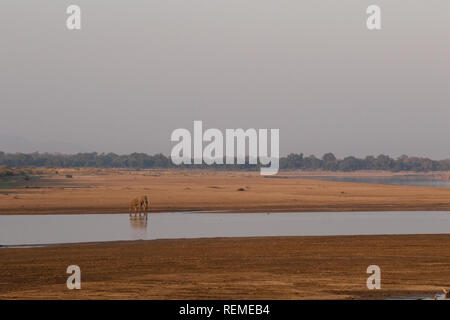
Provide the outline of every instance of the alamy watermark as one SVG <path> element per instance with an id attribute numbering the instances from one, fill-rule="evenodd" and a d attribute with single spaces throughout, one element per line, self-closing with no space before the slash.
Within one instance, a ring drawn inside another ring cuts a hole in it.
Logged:
<path id="1" fill-rule="evenodd" d="M 369 290 L 380 289 L 381 289 L 381 270 L 379 266 L 377 265 L 371 265 L 367 268 L 366 272 L 371 275 L 367 278 L 366 285 Z"/>
<path id="2" fill-rule="evenodd" d="M 67 278 L 66 285 L 69 290 L 77 289 L 77 290 L 81 289 L 81 270 L 79 266 L 75 265 L 71 265 L 67 267 L 66 272 L 66 273 L 71 275 Z"/>
<path id="3" fill-rule="evenodd" d="M 366 22 L 366 26 L 368 30 L 381 30 L 381 10 L 380 6 L 374 4 L 367 7 L 366 12 L 368 16 Z M 80 6 L 72 4 L 67 7 L 66 12 L 69 15 L 66 20 L 66 26 L 68 30 L 81 30 L 81 10 Z"/>
<path id="4" fill-rule="evenodd" d="M 66 26 L 68 30 L 80 30 L 81 28 L 81 8 L 77 5 L 71 5 L 67 7 L 66 12 L 69 15 L 66 20 Z"/>
<path id="5" fill-rule="evenodd" d="M 279 129 L 246 129 L 225 129 L 225 136 L 221 130 L 213 128 L 208 129 L 203 132 L 203 121 L 194 121 L 193 136 L 189 130 L 182 128 L 176 129 L 171 133 L 171 142 L 179 142 L 172 148 L 171 155 L 171 160 L 175 165 L 188 164 L 200 164 L 204 163 L 208 165 L 217 164 L 228 164 L 246 164 L 248 158 L 248 164 L 258 164 L 262 165 L 260 171 L 262 175 L 273 175 L 278 173 L 279 167 Z M 204 142 L 209 143 L 203 148 Z M 267 138 L 270 133 L 270 142 Z M 270 144 L 270 155 L 268 152 Z"/>

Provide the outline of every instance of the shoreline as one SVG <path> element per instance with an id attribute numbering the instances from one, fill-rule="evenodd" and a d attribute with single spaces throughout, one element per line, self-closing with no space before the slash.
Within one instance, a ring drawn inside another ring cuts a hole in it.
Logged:
<path id="1" fill-rule="evenodd" d="M 450 286 L 450 235 L 373 235 L 365 236 L 252 237 L 248 238 L 166 239 L 142 241 L 73 244 L 36 248 L 5 248 L 0 251 L 0 276 L 4 285 L 0 286 L 0 299 L 323 299 L 372 299 L 430 297 Z M 65 285 L 66 275 L 65 270 L 69 264 L 78 264 L 82 271 L 82 290 L 66 290 Z M 366 290 L 366 267 L 372 264 L 378 264 L 382 271 L 382 290 Z"/>
<path id="2" fill-rule="evenodd" d="M 248 239 L 252 240 L 263 239 L 293 238 L 329 238 L 352 237 L 391 237 L 414 236 L 450 236 L 450 233 L 426 233 L 416 234 L 410 233 L 412 234 L 361 234 L 347 235 L 349 234 L 341 235 L 322 235 L 282 236 L 274 235 L 276 236 L 250 236 L 226 237 L 222 236 L 214 237 L 204 237 L 182 238 L 165 238 L 151 239 L 129 240 L 94 241 L 82 242 L 64 242 L 58 243 L 36 244 L 8 245 L 0 245 L 0 250 L 5 249 L 22 249 L 45 248 L 58 248 L 76 246 L 85 246 L 117 245 L 121 244 L 126 245 L 131 245 L 135 243 L 143 242 L 166 241 L 200 240 L 213 240 L 236 239 L 244 240 Z"/>
<path id="3" fill-rule="evenodd" d="M 450 211 L 450 188 L 415 186 L 401 186 L 348 182 L 339 182 L 307 179 L 309 177 L 268 179 L 251 172 L 158 171 L 82 170 L 59 169 L 58 173 L 45 173 L 37 178 L 22 182 L 0 191 L 0 214 L 82 214 L 127 213 L 130 199 L 143 194 L 148 195 L 150 202 L 150 212 L 183 212 L 187 211 L 218 212 L 226 213 L 232 211 L 244 213 L 259 212 L 332 212 L 355 211 Z M 298 171 L 291 174 L 298 176 Z M 70 173 L 71 178 L 65 178 Z"/>
<path id="4" fill-rule="evenodd" d="M 214 214 L 245 214 L 272 213 L 307 213 L 334 212 L 338 213 L 351 212 L 415 212 L 419 211 L 434 212 L 446 212 L 450 211 L 450 208 L 444 207 L 446 209 L 430 207 L 416 208 L 418 207 L 410 208 L 403 207 L 393 208 L 384 207 L 380 208 L 367 207 L 366 209 L 344 208 L 314 208 L 310 210 L 306 210 L 305 208 L 294 208 L 274 208 L 252 209 L 234 209 L 212 210 L 205 209 L 205 210 L 178 209 L 162 210 L 155 210 L 147 212 L 149 215 L 163 213 L 179 213 Z M 99 209 L 92 210 L 88 209 L 72 210 L 55 210 L 39 212 L 32 210 L 34 213 L 21 211 L 15 212 L 0 212 L 0 216 L 17 215 L 81 215 L 124 214 L 128 215 L 130 213 L 117 210 L 104 212 Z"/>

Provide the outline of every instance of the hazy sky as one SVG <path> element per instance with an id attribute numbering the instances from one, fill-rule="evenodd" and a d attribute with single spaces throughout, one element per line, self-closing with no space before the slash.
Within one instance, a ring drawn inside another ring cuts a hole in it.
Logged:
<path id="1" fill-rule="evenodd" d="M 151 0 L 147 1 L 53 0 L 2 0 L 0 6 L 0 150 L 12 152 L 50 151 L 71 152 L 88 151 L 126 153 L 139 152 L 168 154 L 174 144 L 170 142 L 170 133 L 177 128 L 192 128 L 194 120 L 203 120 L 205 128 L 279 128 L 281 153 L 298 152 L 320 155 L 330 150 L 340 157 L 347 155 L 408 154 L 442 159 L 450 157 L 450 0 L 307 0 Z M 382 8 L 382 31 L 369 31 L 366 27 L 366 7 L 376 3 Z M 82 31 L 66 30 L 66 9 L 69 4 L 78 4 L 82 10 Z"/>

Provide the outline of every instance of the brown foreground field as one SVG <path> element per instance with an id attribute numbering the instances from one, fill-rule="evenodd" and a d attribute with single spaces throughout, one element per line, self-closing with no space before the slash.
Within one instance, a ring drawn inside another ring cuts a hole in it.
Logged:
<path id="1" fill-rule="evenodd" d="M 403 235 L 397 236 L 286 237 L 193 239 L 179 240 L 162 240 L 92 244 L 68 245 L 43 248 L 17 249 L 0 249 L 0 299 L 46 299 L 51 298 L 74 299 L 302 299 L 355 299 L 418 296 L 422 294 L 430 296 L 442 291 L 441 287 L 450 287 L 450 235 Z M 66 268 L 74 263 L 81 268 L 82 290 L 67 290 L 66 285 Z M 368 290 L 366 286 L 366 268 L 373 263 L 381 267 L 381 290 Z"/>
<path id="2" fill-rule="evenodd" d="M 264 178 L 257 172 L 231 172 L 180 170 L 160 170 L 130 171 L 111 169 L 34 169 L 34 174 L 28 179 L 0 185 L 0 214 L 35 214 L 72 213 L 119 213 L 127 212 L 130 199 L 143 194 L 148 194 L 151 204 L 151 211 L 158 212 L 162 211 L 215 210 L 225 211 L 229 210 L 249 212 L 268 211 L 366 211 L 397 210 L 450 210 L 450 189 L 441 188 L 398 186 L 308 180 L 308 172 L 299 177 L 286 178 L 290 173 L 283 173 L 286 177 L 276 177 Z M 393 173 L 373 172 L 369 174 L 393 175 Z M 292 173 L 298 176 L 299 172 Z"/>

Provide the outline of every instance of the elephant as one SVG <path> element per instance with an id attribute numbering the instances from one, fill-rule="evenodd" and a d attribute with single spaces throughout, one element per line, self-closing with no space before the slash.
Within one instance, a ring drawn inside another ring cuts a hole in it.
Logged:
<path id="1" fill-rule="evenodd" d="M 135 198 L 131 200 L 129 207 L 129 213 L 131 217 L 132 211 L 134 211 L 134 215 L 143 213 L 146 214 L 149 208 L 149 203 L 147 195 L 143 195 Z"/>

